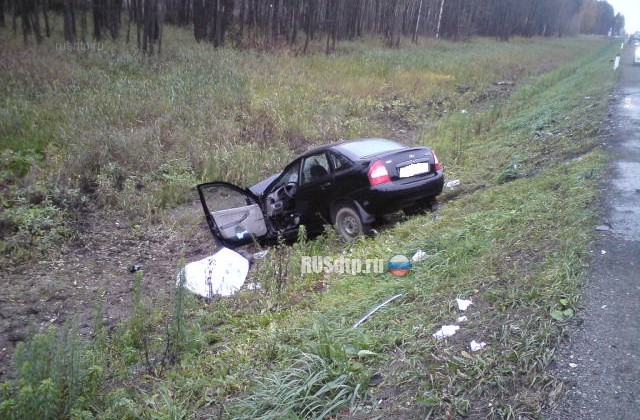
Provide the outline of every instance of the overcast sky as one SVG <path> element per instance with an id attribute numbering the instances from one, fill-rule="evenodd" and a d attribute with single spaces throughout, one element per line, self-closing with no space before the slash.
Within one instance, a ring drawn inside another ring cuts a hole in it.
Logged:
<path id="1" fill-rule="evenodd" d="M 640 30 L 640 0 L 607 0 L 609 4 L 613 6 L 615 13 L 620 13 L 624 15 L 625 19 L 625 28 L 628 34 Z"/>

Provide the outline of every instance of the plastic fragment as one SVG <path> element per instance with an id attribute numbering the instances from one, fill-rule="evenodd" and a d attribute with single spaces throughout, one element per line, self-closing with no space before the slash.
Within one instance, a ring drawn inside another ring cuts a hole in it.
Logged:
<path id="1" fill-rule="evenodd" d="M 402 296 L 404 294 L 398 294 L 390 298 L 376 307 L 352 326 L 352 328 L 356 328 L 363 323 L 368 320 L 369 317 L 392 301 Z"/>
<path id="2" fill-rule="evenodd" d="M 460 180 L 456 179 L 457 180 L 452 180 L 445 183 L 445 187 L 448 188 L 452 188 L 460 185 Z"/>
<path id="3" fill-rule="evenodd" d="M 463 311 L 467 310 L 469 306 L 473 303 L 472 300 L 468 300 L 456 298 L 456 300 L 459 310 Z"/>
<path id="4" fill-rule="evenodd" d="M 476 340 L 472 340 L 474 341 L 471 341 L 470 346 L 471 351 L 475 352 L 480 350 L 484 348 L 487 345 L 486 342 L 477 342 Z"/>
<path id="5" fill-rule="evenodd" d="M 443 325 L 440 329 L 433 334 L 433 337 L 439 340 L 449 337 L 455 334 L 460 328 L 459 326 L 455 325 Z"/>
<path id="6" fill-rule="evenodd" d="M 420 249 L 416 251 L 416 253 L 412 256 L 411 260 L 414 262 L 418 262 L 423 260 L 426 259 L 427 255 L 426 252 Z"/>

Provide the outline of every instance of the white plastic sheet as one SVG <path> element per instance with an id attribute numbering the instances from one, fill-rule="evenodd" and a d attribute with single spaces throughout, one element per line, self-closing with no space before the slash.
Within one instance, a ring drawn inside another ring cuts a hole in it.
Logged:
<path id="1" fill-rule="evenodd" d="M 187 264 L 184 268 L 185 281 L 184 287 L 193 293 L 203 297 L 210 298 L 215 295 L 224 296 L 228 296 L 232 295 L 242 287 L 245 281 L 249 268 L 249 261 L 239 254 L 234 251 L 227 248 L 222 248 L 214 254 L 204 259 Z M 179 274 L 177 281 L 179 287 L 181 279 Z"/>

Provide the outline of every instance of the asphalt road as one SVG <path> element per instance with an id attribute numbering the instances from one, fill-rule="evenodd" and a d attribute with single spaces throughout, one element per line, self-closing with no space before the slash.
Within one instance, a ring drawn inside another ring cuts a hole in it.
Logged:
<path id="1" fill-rule="evenodd" d="M 632 47 L 626 47 L 622 57 L 621 75 L 611 107 L 611 131 L 606 146 L 611 158 L 609 171 L 602 185 L 603 224 L 611 227 L 610 231 L 598 232 L 599 238 L 593 249 L 594 256 L 589 282 L 585 290 L 585 309 L 577 315 L 577 322 L 569 331 L 569 342 L 559 348 L 555 374 L 567 382 L 569 389 L 557 408 L 544 417 L 550 419 L 616 419 L 640 419 L 640 67 L 632 67 Z"/>

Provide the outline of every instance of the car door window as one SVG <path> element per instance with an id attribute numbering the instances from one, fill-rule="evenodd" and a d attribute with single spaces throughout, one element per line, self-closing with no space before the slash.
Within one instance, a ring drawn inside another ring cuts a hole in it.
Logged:
<path id="1" fill-rule="evenodd" d="M 351 163 L 348 159 L 341 155 L 334 153 L 329 153 L 330 159 L 333 166 L 334 170 L 338 171 L 344 169 L 348 168 L 351 164 Z"/>
<path id="2" fill-rule="evenodd" d="M 324 152 L 314 155 L 312 155 L 304 159 L 302 171 L 302 176 L 301 185 L 309 185 L 329 179 L 330 175 L 330 168 L 327 156 Z"/>

